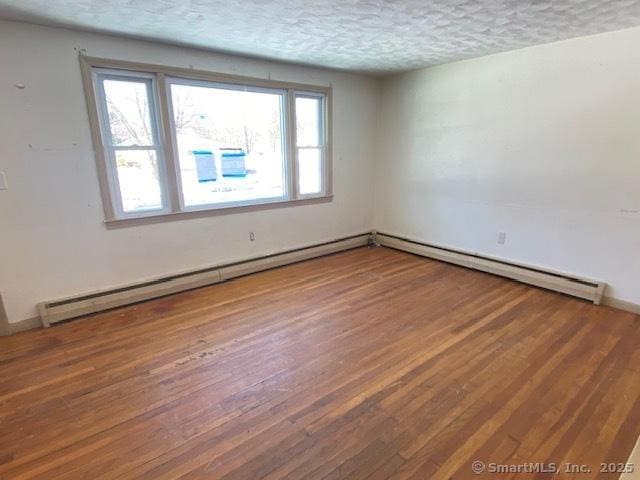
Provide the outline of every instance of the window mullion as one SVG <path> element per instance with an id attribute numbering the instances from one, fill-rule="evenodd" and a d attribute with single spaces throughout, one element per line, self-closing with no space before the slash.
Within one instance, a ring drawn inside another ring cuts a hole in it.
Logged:
<path id="1" fill-rule="evenodd" d="M 331 114 L 332 110 L 332 91 L 330 90 L 323 96 L 321 125 L 323 126 L 322 151 L 322 163 L 324 182 L 322 191 L 323 195 L 332 195 L 333 191 L 333 173 L 332 156 L 333 148 L 332 143 L 333 139 L 332 134 L 332 118 Z"/>
<path id="2" fill-rule="evenodd" d="M 286 125 L 289 143 L 289 154 L 287 159 L 288 163 L 289 178 L 288 178 L 290 194 L 290 199 L 297 199 L 299 195 L 298 164 L 297 131 L 297 126 L 295 100 L 295 91 L 292 89 L 288 89 L 287 92 L 287 125 Z"/>
<path id="3" fill-rule="evenodd" d="M 167 182 L 169 206 L 172 212 L 178 212 L 182 210 L 181 205 L 181 199 L 178 175 L 178 167 L 174 145 L 174 134 L 172 126 L 172 120 L 170 116 L 169 101 L 166 76 L 161 73 L 157 73 L 158 95 L 158 101 L 160 120 L 160 125 L 162 137 L 161 140 L 164 152 L 163 158 L 164 158 Z"/>
<path id="4" fill-rule="evenodd" d="M 326 127 L 325 122 L 326 114 L 325 116 L 326 107 L 325 103 L 327 98 L 324 96 L 320 98 L 320 107 L 318 110 L 318 119 L 317 119 L 319 128 L 318 139 L 318 143 L 321 148 L 319 149 L 320 157 L 320 176 L 321 180 L 320 193 L 325 194 L 327 187 L 327 177 L 326 158 L 324 146 L 326 143 Z"/>
<path id="5" fill-rule="evenodd" d="M 117 147 L 109 146 L 105 146 L 105 151 L 109 180 L 109 188 L 111 192 L 112 200 L 112 207 L 119 218 L 125 216 L 121 193 L 120 180 L 118 176 L 115 154 Z"/>

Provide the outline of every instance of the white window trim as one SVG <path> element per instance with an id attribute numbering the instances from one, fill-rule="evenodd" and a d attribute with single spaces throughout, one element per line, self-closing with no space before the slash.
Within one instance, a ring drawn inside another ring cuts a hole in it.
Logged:
<path id="1" fill-rule="evenodd" d="M 98 173 L 106 223 L 108 227 L 116 227 L 212 215 L 216 215 L 327 202 L 332 201 L 331 122 L 331 107 L 332 87 L 317 86 L 215 73 L 197 70 L 97 58 L 79 55 Z M 283 94 L 283 150 L 285 157 L 285 193 L 284 197 L 191 206 L 185 206 L 181 189 L 179 162 L 176 154 L 177 146 L 171 113 L 170 84 L 217 86 L 225 88 Z M 142 149 L 155 149 L 157 153 L 162 197 L 162 209 L 126 213 L 122 208 L 112 153 L 114 149 L 109 143 L 110 132 L 102 130 L 107 125 L 98 76 L 151 79 L 150 105 L 155 141 L 153 148 L 146 146 Z M 296 95 L 323 99 L 321 111 L 322 121 L 321 141 L 322 163 L 322 180 L 321 193 L 300 196 L 297 176 L 298 148 L 296 140 L 295 101 Z"/>
<path id="2" fill-rule="evenodd" d="M 126 219 L 158 215 L 170 212 L 169 189 L 167 178 L 165 155 L 162 138 L 162 131 L 159 126 L 160 118 L 157 106 L 157 80 L 154 75 L 143 73 L 123 72 L 110 69 L 93 69 L 92 80 L 94 88 L 97 93 L 97 108 L 100 119 L 100 133 L 103 139 L 103 147 L 106 167 L 109 184 L 109 192 L 113 201 L 113 209 L 117 218 Z M 132 81 L 139 81 L 148 85 L 147 96 L 148 94 L 150 120 L 153 139 L 153 144 L 144 146 L 115 146 L 112 141 L 103 82 L 104 79 Z M 158 167 L 159 183 L 161 198 L 161 207 L 157 209 L 142 210 L 137 212 L 126 212 L 122 204 L 119 181 L 115 159 L 116 150 L 155 150 Z"/>
<path id="3" fill-rule="evenodd" d="M 308 98 L 320 100 L 319 121 L 320 128 L 318 145 L 297 145 L 297 141 L 296 132 L 293 133 L 296 142 L 294 154 L 296 169 L 299 161 L 299 151 L 306 149 L 320 150 L 321 158 L 321 180 L 320 191 L 316 193 L 302 194 L 300 191 L 298 182 L 296 182 L 296 194 L 298 198 L 314 198 L 324 196 L 328 187 L 327 170 L 327 146 L 328 114 L 327 97 L 325 94 L 312 91 L 306 91 L 296 90 L 294 93 L 294 102 L 296 98 Z"/>

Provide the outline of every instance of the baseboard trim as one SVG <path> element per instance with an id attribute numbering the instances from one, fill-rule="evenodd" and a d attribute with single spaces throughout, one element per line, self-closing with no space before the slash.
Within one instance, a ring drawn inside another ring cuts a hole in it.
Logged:
<path id="1" fill-rule="evenodd" d="M 11 328 L 9 323 L 7 314 L 4 305 L 1 292 L 0 293 L 0 336 L 5 336 L 11 334 Z"/>
<path id="2" fill-rule="evenodd" d="M 371 233 L 367 232 L 359 234 L 266 255 L 226 264 L 217 265 L 183 273 L 151 279 L 145 281 L 43 302 L 38 303 L 38 309 L 43 326 L 47 327 L 55 323 L 114 308 L 214 284 L 241 276 L 306 260 L 366 245 L 370 242 Z"/>
<path id="3" fill-rule="evenodd" d="M 640 304 L 638 304 L 618 299 L 614 297 L 608 296 L 605 295 L 602 300 L 602 304 L 610 307 L 618 309 L 637 314 L 640 314 Z M 640 469 L 640 462 L 637 467 Z"/>
<path id="4" fill-rule="evenodd" d="M 28 330 L 39 328 L 42 328 L 42 323 L 40 317 L 36 316 L 38 317 L 33 317 L 22 320 L 15 323 L 9 323 L 10 330 L 10 334 L 13 334 Z"/>
<path id="5" fill-rule="evenodd" d="M 579 277 L 568 274 L 551 271 L 539 267 L 515 263 L 504 260 L 440 246 L 424 243 L 418 240 L 402 237 L 396 235 L 377 232 L 375 236 L 376 243 L 383 246 L 407 252 L 508 278 L 554 291 L 589 300 L 596 304 L 600 304 L 606 286 L 604 282 Z"/>

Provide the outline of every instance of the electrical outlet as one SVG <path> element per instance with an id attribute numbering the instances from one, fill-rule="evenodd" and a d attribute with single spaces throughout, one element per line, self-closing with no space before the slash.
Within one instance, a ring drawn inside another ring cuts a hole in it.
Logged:
<path id="1" fill-rule="evenodd" d="M 498 244 L 505 244 L 506 238 L 506 233 L 504 232 L 499 232 L 498 235 Z"/>
<path id="2" fill-rule="evenodd" d="M 251 242 L 255 241 L 255 233 L 253 232 L 249 232 L 249 239 Z"/>
<path id="3" fill-rule="evenodd" d="M 8 185 L 5 172 L 1 171 L 0 174 L 0 190 L 6 190 L 8 189 Z"/>

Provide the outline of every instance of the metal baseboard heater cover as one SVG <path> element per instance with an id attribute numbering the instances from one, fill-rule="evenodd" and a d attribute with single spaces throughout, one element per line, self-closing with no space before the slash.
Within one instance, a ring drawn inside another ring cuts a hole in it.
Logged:
<path id="1" fill-rule="evenodd" d="M 139 283 L 87 293 L 66 298 L 38 303 L 38 310 L 43 326 L 47 327 L 55 323 L 89 314 L 168 295 L 221 282 L 249 274 L 367 245 L 371 239 L 370 232 L 300 248 L 232 263 L 219 265 L 184 273 L 154 279 Z"/>
<path id="2" fill-rule="evenodd" d="M 220 265 L 122 286 L 39 303 L 38 310 L 43 326 L 47 327 L 55 323 L 106 310 L 221 282 L 234 278 L 374 243 L 383 246 L 481 271 L 513 279 L 528 284 L 589 300 L 596 304 L 602 303 L 606 283 L 557 272 L 547 271 L 534 267 L 427 244 L 415 240 L 384 233 L 372 232 L 352 236 L 296 249 L 227 264 Z"/>
<path id="3" fill-rule="evenodd" d="M 606 284 L 594 280 L 576 277 L 562 273 L 547 271 L 535 267 L 503 261 L 495 258 L 485 257 L 479 255 L 426 244 L 414 240 L 383 233 L 375 233 L 375 243 L 387 247 L 446 262 L 516 280 L 528 284 L 559 292 L 591 301 L 597 305 L 601 303 Z"/>

